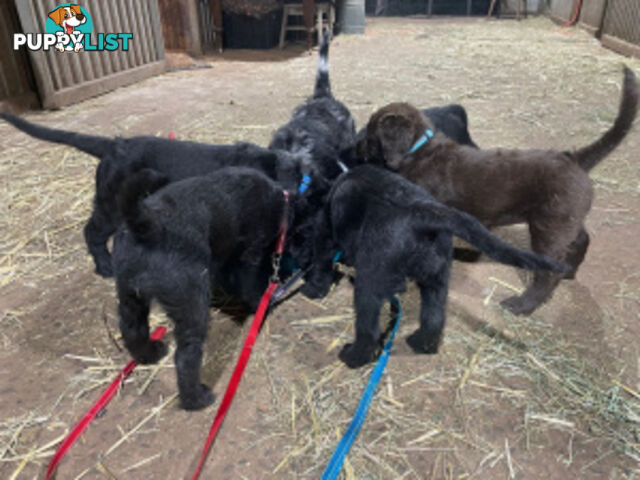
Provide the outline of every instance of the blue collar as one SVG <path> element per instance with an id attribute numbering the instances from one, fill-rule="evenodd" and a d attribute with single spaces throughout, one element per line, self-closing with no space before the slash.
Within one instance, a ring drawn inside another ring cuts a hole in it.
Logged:
<path id="1" fill-rule="evenodd" d="M 302 177 L 301 183 L 297 192 L 301 195 L 305 193 L 308 189 L 311 183 L 311 178 L 309 175 L 305 174 Z"/>
<path id="2" fill-rule="evenodd" d="M 431 139 L 434 137 L 434 132 L 430 129 L 426 128 L 424 135 L 419 139 L 416 142 L 408 153 L 408 154 L 412 154 L 414 153 Z"/>

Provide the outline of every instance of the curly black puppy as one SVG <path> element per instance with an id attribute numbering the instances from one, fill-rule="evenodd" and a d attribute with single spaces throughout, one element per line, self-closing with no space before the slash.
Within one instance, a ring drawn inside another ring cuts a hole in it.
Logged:
<path id="1" fill-rule="evenodd" d="M 364 154 L 366 161 L 383 165 L 426 189 L 439 201 L 473 215 L 490 228 L 524 222 L 528 224 L 533 250 L 570 264 L 572 268 L 564 277 L 573 278 L 585 257 L 590 240 L 584 224 L 593 199 L 593 187 L 588 173 L 621 143 L 631 129 L 638 110 L 640 87 L 633 72 L 625 67 L 618 114 L 612 126 L 599 138 L 588 145 L 574 151 L 497 149 L 480 150 L 456 144 L 437 132 L 428 141 L 425 136 L 434 126 L 417 108 L 405 103 L 396 103 L 385 106 L 373 114 L 368 123 L 366 136 L 357 149 Z M 530 314 L 550 297 L 564 275 L 548 272 L 535 272 L 533 281 L 522 295 L 505 299 L 501 304 L 515 314 Z"/>
<path id="2" fill-rule="evenodd" d="M 406 276 L 416 281 L 421 293 L 420 328 L 406 340 L 414 351 L 421 353 L 437 353 L 442 330 L 445 322 L 445 310 L 452 250 L 452 235 L 456 235 L 475 246 L 497 261 L 522 268 L 534 270 L 541 269 L 564 271 L 562 266 L 550 259 L 509 246 L 494 236 L 474 218 L 438 202 L 423 189 L 394 173 L 375 166 L 359 166 L 345 174 L 336 181 L 330 193 L 326 208 L 317 225 L 314 251 L 315 261 L 302 292 L 312 298 L 326 295 L 334 277 L 332 259 L 336 251 L 342 251 L 341 262 L 355 267 L 354 301 L 356 312 L 356 341 L 343 347 L 339 357 L 350 367 L 355 368 L 373 360 L 380 340 L 379 314 L 382 303 L 395 293 L 404 291 Z"/>
<path id="3" fill-rule="evenodd" d="M 205 176 L 192 178 L 168 184 L 168 176 L 144 168 L 124 183 L 118 199 L 124 222 L 114 238 L 113 261 L 119 304 L 120 327 L 126 347 L 138 363 L 154 363 L 166 353 L 163 343 L 149 340 L 148 316 L 151 300 L 157 300 L 174 322 L 177 345 L 175 360 L 181 404 L 187 410 L 202 408 L 212 403 L 214 397 L 208 388 L 200 383 L 202 347 L 207 331 L 212 285 L 219 284 L 231 290 L 255 311 L 271 274 L 271 257 L 285 213 L 285 200 L 282 187 L 260 172 L 250 168 L 229 167 Z M 293 228 L 296 206 L 301 199 L 292 193 L 287 216 Z"/>
<path id="4" fill-rule="evenodd" d="M 341 157 L 352 150 L 355 143 L 355 124 L 350 112 L 345 105 L 333 97 L 330 86 L 328 57 L 330 38 L 329 30 L 325 30 L 319 52 L 319 59 L 313 96 L 295 109 L 290 121 L 275 132 L 269 145 L 270 149 L 287 151 L 303 158 L 309 163 L 315 165 L 322 176 L 328 180 L 333 180 L 346 169 Z"/>
<path id="5" fill-rule="evenodd" d="M 149 168 L 163 173 L 171 182 L 195 176 L 204 175 L 226 166 L 247 166 L 259 169 L 288 188 L 294 188 L 300 176 L 300 162 L 295 157 L 284 152 L 275 152 L 247 143 L 240 143 L 233 145 L 210 145 L 186 141 L 180 141 L 148 136 L 116 139 L 49 128 L 31 123 L 5 112 L 0 112 L 0 117 L 26 133 L 39 139 L 72 146 L 100 159 L 96 172 L 96 187 L 93 211 L 84 229 L 85 240 L 95 263 L 97 273 L 104 277 L 113 276 L 111 256 L 107 248 L 107 242 L 122 221 L 116 203 L 116 196 L 124 180 L 143 168 Z"/>

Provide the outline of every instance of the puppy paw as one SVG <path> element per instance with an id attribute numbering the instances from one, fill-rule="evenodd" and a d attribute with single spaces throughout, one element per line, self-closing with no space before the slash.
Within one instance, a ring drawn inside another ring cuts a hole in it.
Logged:
<path id="1" fill-rule="evenodd" d="M 196 390 L 196 391 L 188 395 L 180 395 L 180 402 L 183 409 L 188 410 L 198 410 L 206 407 L 214 403 L 215 397 L 209 388 L 205 384 L 200 384 Z"/>
<path id="2" fill-rule="evenodd" d="M 110 261 L 106 262 L 100 262 L 96 264 L 95 268 L 95 272 L 99 275 L 104 278 L 111 278 L 115 275 L 114 274 L 113 268 Z"/>
<path id="3" fill-rule="evenodd" d="M 406 342 L 412 349 L 415 353 L 422 354 L 437 354 L 439 346 L 439 339 L 430 339 L 418 330 L 406 338 Z"/>
<path id="4" fill-rule="evenodd" d="M 499 303 L 501 306 L 515 315 L 529 315 L 537 308 L 538 304 L 534 302 L 528 301 L 527 299 L 520 296 L 514 296 L 506 299 Z"/>
<path id="5" fill-rule="evenodd" d="M 144 365 L 145 364 L 154 364 L 156 363 L 167 354 L 167 348 L 163 341 L 158 341 L 154 340 L 149 342 L 143 351 L 137 353 L 134 357 L 137 363 Z"/>
<path id="6" fill-rule="evenodd" d="M 313 299 L 317 299 L 322 298 L 327 295 L 327 294 L 330 289 L 330 285 L 327 287 L 320 286 L 316 284 L 311 282 L 306 282 L 301 289 L 301 293 L 308 298 Z"/>
<path id="7" fill-rule="evenodd" d="M 343 347 L 339 354 L 339 359 L 348 367 L 354 369 L 362 366 L 375 360 L 374 348 L 362 347 L 358 346 L 356 343 L 350 343 Z"/>

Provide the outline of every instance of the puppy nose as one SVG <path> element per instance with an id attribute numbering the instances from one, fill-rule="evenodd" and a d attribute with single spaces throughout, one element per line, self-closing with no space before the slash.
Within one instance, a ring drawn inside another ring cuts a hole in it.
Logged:
<path id="1" fill-rule="evenodd" d="M 84 14 L 77 14 L 76 17 L 79 21 L 81 21 L 85 18 Z"/>

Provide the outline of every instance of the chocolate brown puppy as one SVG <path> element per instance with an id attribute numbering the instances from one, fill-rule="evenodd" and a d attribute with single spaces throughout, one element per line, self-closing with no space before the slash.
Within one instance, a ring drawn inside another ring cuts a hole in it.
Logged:
<path id="1" fill-rule="evenodd" d="M 635 75 L 625 66 L 622 98 L 614 125 L 600 138 L 588 146 L 572 151 L 540 150 L 513 150 L 501 149 L 481 150 L 459 145 L 437 132 L 433 133 L 433 125 L 419 110 L 406 103 L 390 104 L 374 113 L 369 121 L 365 138 L 357 145 L 356 151 L 367 162 L 382 164 L 428 190 L 437 200 L 475 216 L 489 228 L 525 222 L 529 226 L 532 250 L 567 263 L 573 268 L 565 277 L 573 278 L 587 251 L 589 238 L 584 226 L 584 220 L 590 209 L 593 197 L 593 188 L 588 172 L 617 147 L 630 130 L 637 112 L 639 90 Z M 538 271 L 534 275 L 533 282 L 522 295 L 506 299 L 502 304 L 515 314 L 529 314 L 550 297 L 563 275 L 558 273 Z"/>

